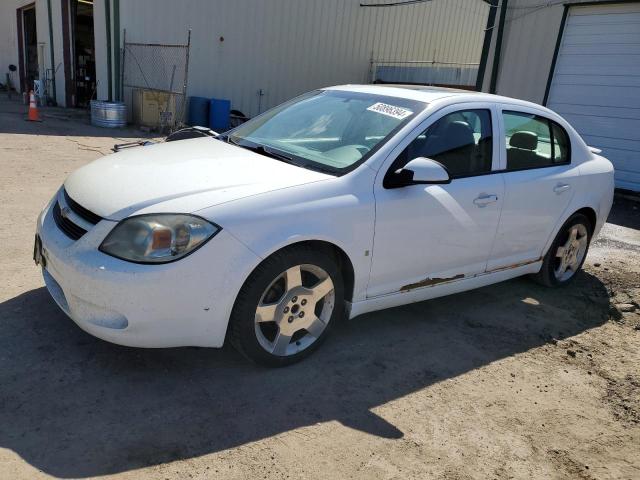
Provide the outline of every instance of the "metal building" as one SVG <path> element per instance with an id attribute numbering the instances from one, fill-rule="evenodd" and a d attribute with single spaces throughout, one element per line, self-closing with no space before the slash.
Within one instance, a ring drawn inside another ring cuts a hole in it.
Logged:
<path id="1" fill-rule="evenodd" d="M 28 56 L 22 49 L 29 41 L 21 27 L 34 24 L 23 12 L 34 10 L 39 73 L 58 105 L 83 106 L 91 94 L 101 100 L 127 98 L 126 85 L 131 84 L 144 88 L 162 84 L 160 89 L 180 92 L 181 83 L 187 76 L 187 94 L 231 99 L 232 107 L 250 116 L 307 90 L 333 84 L 379 81 L 440 84 L 475 87 L 490 6 L 482 0 L 434 0 L 422 2 L 398 0 L 192 0 L 181 2 L 170 0 L 8 0 L 0 5 L 0 74 L 9 63 L 18 64 L 20 72 L 19 89 L 30 88 L 35 72 L 27 73 Z M 162 53 L 160 46 L 145 49 L 141 44 L 186 45 L 190 29 L 191 33 L 187 73 L 176 50 Z"/>
<path id="2" fill-rule="evenodd" d="M 599 147 L 615 163 L 617 187 L 640 192 L 640 1 L 523 0 L 189 0 L 181 3 L 170 0 L 5 0 L 0 3 L 0 83 L 4 83 L 9 63 L 19 68 L 8 80 L 20 90 L 33 88 L 33 80 L 40 80 L 50 99 L 63 106 L 85 106 L 90 98 L 136 102 L 138 89 L 165 91 L 176 97 L 177 112 L 188 95 L 229 99 L 233 108 L 250 117 L 304 91 L 331 84 L 381 82 L 451 85 L 493 92 L 546 104 L 566 117 L 592 146 Z"/>
<path id="3" fill-rule="evenodd" d="M 640 192 L 640 1 L 582 1 L 502 0 L 500 6 L 507 5 L 507 10 L 499 9 L 493 14 L 493 32 L 483 90 L 528 100 L 545 105 L 556 111 L 572 123 L 588 144 L 603 150 L 603 154 L 613 161 L 616 169 L 616 187 Z"/>

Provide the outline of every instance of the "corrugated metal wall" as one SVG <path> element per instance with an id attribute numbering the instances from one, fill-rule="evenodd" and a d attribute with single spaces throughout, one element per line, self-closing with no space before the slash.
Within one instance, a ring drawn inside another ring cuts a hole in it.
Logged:
<path id="1" fill-rule="evenodd" d="M 127 42 L 185 43 L 188 29 L 192 29 L 192 42 L 188 94 L 232 99 L 232 107 L 250 115 L 254 115 L 291 97 L 314 88 L 341 83 L 367 83 L 372 79 L 371 62 L 426 61 L 479 64 L 489 8 L 482 0 L 435 0 L 402 6 L 372 8 L 360 6 L 360 0 L 192 0 L 185 2 L 170 0 L 138 0 L 134 2 L 121 2 L 121 28 L 126 30 Z M 365 3 L 386 3 L 380 0 Z"/>
<path id="2" fill-rule="evenodd" d="M 497 82 L 496 93 L 539 103 L 543 102 L 547 82 L 561 23 L 566 0 L 509 0 L 505 23 Z M 490 74 L 494 56 L 493 52 L 499 16 L 496 17 L 493 39 L 483 87 L 483 91 L 488 91 Z M 571 4 L 591 2 L 594 0 L 571 0 Z"/>
<path id="3" fill-rule="evenodd" d="M 549 68 L 551 64 L 557 37 L 562 17 L 563 5 L 558 2 L 547 2 L 544 6 L 542 0 L 509 0 L 502 44 L 502 52 L 496 93 L 541 103 L 544 96 Z"/>

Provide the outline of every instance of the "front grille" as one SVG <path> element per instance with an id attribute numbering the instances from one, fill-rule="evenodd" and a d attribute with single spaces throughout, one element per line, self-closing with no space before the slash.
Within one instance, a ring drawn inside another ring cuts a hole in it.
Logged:
<path id="1" fill-rule="evenodd" d="M 76 223 L 72 219 L 75 214 L 77 222 L 80 218 L 93 226 L 103 219 L 89 210 L 83 207 L 76 202 L 67 194 L 66 190 L 63 189 L 64 202 L 62 207 L 60 201 L 56 202 L 53 208 L 53 219 L 60 230 L 71 239 L 77 240 L 87 233 L 86 229 Z"/>
<path id="2" fill-rule="evenodd" d="M 61 231 L 70 238 L 74 240 L 77 240 L 83 236 L 87 231 L 74 223 L 65 216 L 63 216 L 61 210 L 60 205 L 57 201 L 53 209 L 53 218 L 56 224 Z"/>
<path id="3" fill-rule="evenodd" d="M 67 204 L 72 211 L 85 220 L 90 223 L 94 225 L 103 219 L 94 213 L 83 207 L 73 200 L 64 189 L 63 191 L 64 197 Z"/>

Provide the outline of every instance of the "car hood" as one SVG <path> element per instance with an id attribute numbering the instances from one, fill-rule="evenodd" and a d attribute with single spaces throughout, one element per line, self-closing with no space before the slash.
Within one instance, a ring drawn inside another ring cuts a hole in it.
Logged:
<path id="1" fill-rule="evenodd" d="M 212 138 L 198 138 L 133 148 L 106 156 L 83 167 L 71 174 L 65 182 L 65 188 L 69 196 L 81 206 L 106 219 L 119 220 L 133 214 L 173 212 L 189 212 L 250 196 L 298 185 L 334 178 L 329 175 L 288 164 Z"/>

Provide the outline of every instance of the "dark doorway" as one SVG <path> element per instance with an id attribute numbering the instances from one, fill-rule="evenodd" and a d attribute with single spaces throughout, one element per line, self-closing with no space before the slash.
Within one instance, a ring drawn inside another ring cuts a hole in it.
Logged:
<path id="1" fill-rule="evenodd" d="M 95 50 L 94 29 L 93 4 L 93 0 L 70 0 L 73 47 L 74 80 L 75 92 L 75 106 L 80 107 L 88 107 L 96 88 Z"/>
<path id="2" fill-rule="evenodd" d="M 23 74 L 21 79 L 24 88 L 27 92 L 34 88 L 34 80 L 39 80 L 39 74 L 37 44 L 36 10 L 34 5 L 23 8 L 21 12 L 21 24 L 18 29 L 22 31 L 21 39 L 21 44 L 23 48 Z"/>

